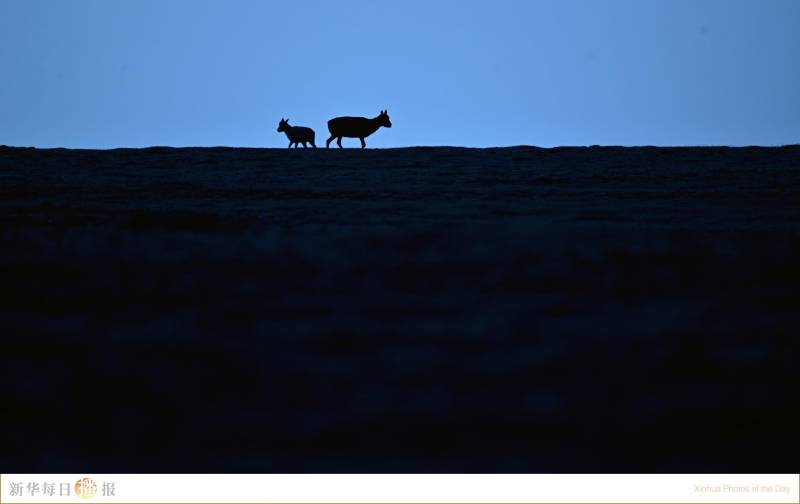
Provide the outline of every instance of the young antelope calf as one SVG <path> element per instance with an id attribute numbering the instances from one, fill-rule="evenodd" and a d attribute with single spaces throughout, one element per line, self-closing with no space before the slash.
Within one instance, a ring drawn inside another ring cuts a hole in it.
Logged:
<path id="1" fill-rule="evenodd" d="M 376 131 L 382 126 L 388 128 L 392 127 L 387 111 L 383 110 L 378 117 L 369 119 L 362 117 L 338 117 L 328 121 L 328 126 L 331 136 L 326 143 L 326 148 L 335 137 L 339 148 L 343 148 L 341 142 L 342 137 L 355 138 L 360 138 L 362 149 L 366 146 L 364 139 Z"/>
<path id="2" fill-rule="evenodd" d="M 308 142 L 316 149 L 315 140 L 315 133 L 311 128 L 298 126 L 290 126 L 287 119 L 281 119 L 277 131 L 280 132 L 284 132 L 290 141 L 288 147 L 291 148 L 293 144 L 296 149 L 301 142 L 306 149 Z"/>

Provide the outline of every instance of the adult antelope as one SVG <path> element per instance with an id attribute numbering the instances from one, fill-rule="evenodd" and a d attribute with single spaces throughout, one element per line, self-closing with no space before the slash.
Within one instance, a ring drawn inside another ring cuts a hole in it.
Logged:
<path id="1" fill-rule="evenodd" d="M 331 141 L 336 137 L 339 148 L 343 148 L 341 141 L 343 137 L 354 138 L 360 138 L 362 149 L 366 147 L 365 138 L 375 132 L 382 126 L 388 128 L 392 127 L 387 111 L 383 110 L 378 116 L 373 118 L 357 117 L 351 117 L 347 116 L 334 118 L 328 121 L 328 128 L 331 134 L 330 138 L 325 142 L 328 148 Z"/>

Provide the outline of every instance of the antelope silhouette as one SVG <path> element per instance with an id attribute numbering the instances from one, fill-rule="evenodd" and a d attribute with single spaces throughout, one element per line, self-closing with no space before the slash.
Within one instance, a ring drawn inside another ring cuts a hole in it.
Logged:
<path id="1" fill-rule="evenodd" d="M 311 128 L 299 126 L 290 126 L 287 119 L 281 119 L 277 131 L 280 132 L 284 132 L 290 141 L 288 148 L 291 148 L 293 144 L 296 149 L 301 142 L 306 149 L 308 142 L 315 148 L 315 132 Z"/>
<path id="2" fill-rule="evenodd" d="M 392 127 L 387 111 L 383 110 L 378 116 L 373 118 L 357 117 L 351 117 L 347 116 L 334 118 L 328 121 L 328 128 L 331 134 L 330 138 L 325 142 L 328 148 L 331 141 L 336 137 L 339 148 L 343 148 L 341 141 L 343 137 L 354 138 L 360 138 L 362 149 L 366 147 L 365 138 L 375 132 L 382 126 L 388 128 Z"/>

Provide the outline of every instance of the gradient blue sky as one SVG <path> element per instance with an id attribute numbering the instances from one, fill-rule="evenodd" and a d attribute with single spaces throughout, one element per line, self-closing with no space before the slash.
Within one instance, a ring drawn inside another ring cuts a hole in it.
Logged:
<path id="1" fill-rule="evenodd" d="M 705 145 L 800 144 L 800 0 L 483 0 L 323 1 L 167 0 L 0 0 L 0 144 L 43 147 L 192 146 L 214 145 L 284 147 L 288 141 L 274 130 L 282 116 L 317 130 L 318 143 L 325 143 L 327 119 L 339 115 L 374 115 L 387 107 L 395 127 L 368 138 L 370 148 L 421 145 Z"/>

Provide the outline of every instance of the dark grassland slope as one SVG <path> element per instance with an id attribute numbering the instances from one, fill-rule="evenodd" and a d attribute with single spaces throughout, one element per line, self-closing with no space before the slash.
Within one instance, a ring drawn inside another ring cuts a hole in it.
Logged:
<path id="1" fill-rule="evenodd" d="M 777 148 L 424 148 L 387 150 L 301 151 L 220 148 L 87 151 L 0 148 L 0 382 L 0 468 L 5 472 L 242 472 L 730 472 L 798 472 L 800 409 L 796 397 L 800 315 L 800 146 Z"/>

